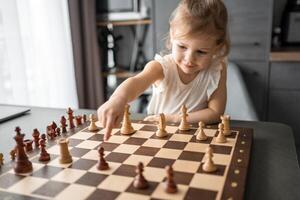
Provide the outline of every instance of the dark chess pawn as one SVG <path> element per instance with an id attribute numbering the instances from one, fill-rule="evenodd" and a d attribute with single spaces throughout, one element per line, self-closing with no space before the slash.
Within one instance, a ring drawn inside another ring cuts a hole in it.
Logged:
<path id="1" fill-rule="evenodd" d="M 79 115 L 75 117 L 76 125 L 77 127 L 81 125 L 82 125 L 82 116 Z"/>
<path id="2" fill-rule="evenodd" d="M 57 124 L 53 121 L 51 125 L 50 125 L 53 130 L 56 130 L 57 126 Z"/>
<path id="3" fill-rule="evenodd" d="M 39 140 L 44 140 L 45 144 L 46 142 L 46 134 L 41 134 L 41 139 Z"/>
<path id="4" fill-rule="evenodd" d="M 139 163 L 136 168 L 136 171 L 137 175 L 135 177 L 133 184 L 134 187 L 138 189 L 145 189 L 149 187 L 149 183 L 148 182 L 143 175 L 144 167 L 142 162 L 139 162 Z"/>
<path id="5" fill-rule="evenodd" d="M 166 169 L 167 177 L 165 183 L 165 191 L 168 193 L 176 193 L 177 191 L 177 186 L 175 182 L 174 181 L 174 174 L 173 169 L 169 164 L 167 167 L 166 165 Z"/>
<path id="6" fill-rule="evenodd" d="M 16 142 L 16 161 L 14 167 L 15 174 L 16 173 L 27 173 L 32 172 L 33 169 L 32 164 L 29 160 L 25 152 L 24 147 L 25 146 L 23 141 L 25 134 L 21 134 L 21 129 L 18 127 L 16 127 L 15 132 L 16 130 L 16 135 L 14 138 Z"/>
<path id="7" fill-rule="evenodd" d="M 40 144 L 41 153 L 40 154 L 39 161 L 44 162 L 49 161 L 50 159 L 50 155 L 51 154 L 47 153 L 46 148 L 45 150 L 46 145 L 44 140 L 40 140 L 39 144 Z"/>
<path id="8" fill-rule="evenodd" d="M 87 115 L 85 114 L 82 115 L 83 121 L 83 123 L 86 123 L 87 121 Z"/>
<path id="9" fill-rule="evenodd" d="M 60 128 L 58 127 L 55 129 L 57 136 L 60 136 L 61 132 Z"/>
<path id="10" fill-rule="evenodd" d="M 38 130 L 38 129 L 35 128 L 33 131 L 32 136 L 34 138 L 33 141 L 34 139 L 35 148 L 39 148 L 40 133 Z"/>
<path id="11" fill-rule="evenodd" d="M 97 168 L 99 170 L 105 170 L 109 169 L 109 166 L 107 162 L 105 161 L 104 156 L 104 148 L 102 147 L 101 146 L 98 150 L 99 156 L 99 160 Z"/>
<path id="12" fill-rule="evenodd" d="M 73 110 L 69 107 L 67 110 L 69 124 L 69 128 L 71 129 L 75 128 L 73 120 L 74 118 L 73 114 Z"/>
<path id="13" fill-rule="evenodd" d="M 60 121 L 61 125 L 62 133 L 66 133 L 67 131 L 66 126 L 67 128 L 67 121 L 65 117 L 63 116 L 62 116 Z"/>

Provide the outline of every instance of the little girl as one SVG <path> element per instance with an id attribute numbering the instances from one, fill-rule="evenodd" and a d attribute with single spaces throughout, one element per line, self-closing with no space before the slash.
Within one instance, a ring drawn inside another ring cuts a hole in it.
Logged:
<path id="1" fill-rule="evenodd" d="M 122 117 L 125 105 L 135 99 L 147 89 L 151 84 L 153 87 L 153 92 L 152 97 L 148 106 L 148 117 L 144 120 L 157 120 L 157 116 L 161 113 L 165 114 L 166 121 L 173 122 L 180 122 L 180 109 L 182 105 L 185 105 L 189 112 L 188 121 L 193 122 L 216 123 L 219 119 L 220 115 L 224 113 L 226 102 L 226 57 L 229 51 L 229 40 L 227 28 L 227 10 L 222 0 L 182 0 L 170 17 L 170 24 L 169 41 L 167 46 L 170 50 L 170 54 L 163 56 L 156 55 L 154 60 L 147 63 L 143 71 L 137 75 L 126 80 L 117 88 L 108 101 L 98 108 L 98 117 L 100 121 L 106 129 L 105 135 L 105 139 L 109 139 L 112 128 L 118 125 Z"/>

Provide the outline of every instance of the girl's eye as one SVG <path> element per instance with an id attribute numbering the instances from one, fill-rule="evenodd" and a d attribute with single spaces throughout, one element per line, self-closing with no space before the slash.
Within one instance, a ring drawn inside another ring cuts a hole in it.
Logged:
<path id="1" fill-rule="evenodd" d="M 182 49 L 186 49 L 186 47 L 182 45 L 178 45 L 179 48 Z"/>
<path id="2" fill-rule="evenodd" d="M 198 50 L 197 53 L 200 54 L 206 55 L 208 52 L 202 51 L 203 50 Z"/>

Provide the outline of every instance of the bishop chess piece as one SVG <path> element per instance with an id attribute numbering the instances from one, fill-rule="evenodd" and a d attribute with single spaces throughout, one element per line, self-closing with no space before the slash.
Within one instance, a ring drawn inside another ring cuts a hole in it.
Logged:
<path id="1" fill-rule="evenodd" d="M 60 138 L 57 142 L 59 144 L 60 148 L 60 158 L 59 160 L 60 164 L 65 164 L 72 163 L 72 158 L 69 151 L 68 146 L 68 140 L 64 138 Z"/>
<path id="2" fill-rule="evenodd" d="M 223 129 L 224 127 L 222 123 L 221 122 L 218 126 L 218 136 L 216 138 L 216 142 L 219 143 L 226 143 L 227 141 L 226 137 L 224 136 Z"/>
<path id="3" fill-rule="evenodd" d="M 165 116 L 162 112 L 159 116 L 158 130 L 156 132 L 156 136 L 162 138 L 167 136 L 167 133 L 165 129 L 166 129 L 166 127 Z"/>
<path id="4" fill-rule="evenodd" d="M 39 147 L 40 133 L 38 130 L 38 129 L 35 128 L 33 131 L 32 135 L 34 143 L 35 148 L 38 149 Z"/>
<path id="5" fill-rule="evenodd" d="M 18 127 L 16 127 L 15 132 L 16 130 L 16 135 L 14 138 L 16 142 L 16 161 L 14 167 L 15 174 L 16 173 L 28 173 L 32 172 L 33 169 L 32 164 L 29 160 L 25 152 L 24 147 L 25 146 L 23 141 L 25 134 L 21 134 L 21 129 Z"/>
<path id="6" fill-rule="evenodd" d="M 63 116 L 62 116 L 60 121 L 61 125 L 62 133 L 66 133 L 67 131 L 66 126 L 67 128 L 67 121 L 65 117 Z"/>
<path id="7" fill-rule="evenodd" d="M 97 120 L 94 114 L 90 114 L 89 119 L 90 117 L 90 124 L 88 128 L 88 130 L 94 132 L 99 130 L 100 129 L 96 126 L 96 122 Z"/>
<path id="8" fill-rule="evenodd" d="M 198 133 L 196 137 L 197 140 L 203 141 L 207 140 L 207 137 L 203 129 L 204 129 L 205 125 L 201 120 L 198 124 L 199 126 Z"/>
<path id="9" fill-rule="evenodd" d="M 177 186 L 174 180 L 174 175 L 173 168 L 169 165 L 166 166 L 166 171 L 167 177 L 165 183 L 165 191 L 168 193 L 176 193 L 178 191 Z"/>
<path id="10" fill-rule="evenodd" d="M 228 115 L 222 115 L 221 118 L 223 126 L 224 124 L 224 128 L 223 132 L 225 136 L 227 136 L 231 135 L 230 126 L 230 116 Z"/>
<path id="11" fill-rule="evenodd" d="M 45 140 L 41 139 L 39 143 L 40 145 L 41 152 L 40 153 L 39 161 L 44 162 L 49 161 L 50 159 L 50 154 L 46 151 L 45 146 L 46 148 Z"/>
<path id="12" fill-rule="evenodd" d="M 128 135 L 133 134 L 135 131 L 131 124 L 130 118 L 130 114 L 129 110 L 130 106 L 127 104 L 125 107 L 125 109 L 123 119 L 122 126 L 120 130 L 121 134 Z"/>
<path id="13" fill-rule="evenodd" d="M 99 170 L 105 170 L 109 169 L 109 165 L 108 164 L 104 158 L 104 148 L 102 147 L 101 146 L 98 150 L 99 156 L 99 160 L 97 168 Z"/>
<path id="14" fill-rule="evenodd" d="M 73 110 L 69 107 L 67 110 L 69 124 L 69 128 L 71 129 L 75 128 L 74 121 Z"/>
<path id="15" fill-rule="evenodd" d="M 139 162 L 139 163 L 136 168 L 136 172 L 137 174 L 134 179 L 133 186 L 138 189 L 145 189 L 149 187 L 149 183 L 148 182 L 143 175 L 144 167 L 142 162 Z"/>
<path id="16" fill-rule="evenodd" d="M 214 163 L 212 159 L 213 155 L 213 151 L 211 147 L 208 147 L 206 151 L 206 153 L 204 157 L 205 157 L 205 161 L 203 165 L 202 166 L 203 171 L 208 172 L 213 172 L 217 170 L 217 168 Z"/>
<path id="17" fill-rule="evenodd" d="M 187 121 L 188 114 L 187 113 L 187 109 L 184 104 L 181 108 L 181 121 L 179 126 L 179 130 L 184 131 L 190 130 L 190 126 L 188 122 Z"/>

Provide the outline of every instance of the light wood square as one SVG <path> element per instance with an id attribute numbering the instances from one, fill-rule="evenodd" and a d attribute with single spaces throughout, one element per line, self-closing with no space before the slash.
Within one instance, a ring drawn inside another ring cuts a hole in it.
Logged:
<path id="1" fill-rule="evenodd" d="M 200 165 L 200 162 L 189 161 L 185 160 L 176 160 L 174 164 L 172 165 L 174 170 L 177 171 L 191 173 L 196 173 Z"/>
<path id="2" fill-rule="evenodd" d="M 133 177 L 129 177 L 114 175 L 110 175 L 103 181 L 102 181 L 98 187 L 99 188 L 114 191 L 122 192 L 126 190 L 132 182 L 133 181 Z"/>
<path id="3" fill-rule="evenodd" d="M 144 128 L 145 124 L 133 123 L 132 124 L 132 128 L 133 126 L 134 130 L 140 130 L 143 126 Z"/>
<path id="4" fill-rule="evenodd" d="M 155 132 L 149 131 L 143 131 L 139 130 L 135 132 L 132 136 L 133 137 L 142 138 L 146 138 L 146 139 L 151 137 Z"/>
<path id="5" fill-rule="evenodd" d="M 155 139 L 149 139 L 143 144 L 141 145 L 144 146 L 151 147 L 162 148 L 167 142 L 167 140 Z"/>
<path id="6" fill-rule="evenodd" d="M 111 135 L 113 135 L 119 131 L 119 128 L 116 128 L 112 129 Z M 98 130 L 97 134 L 104 134 L 105 133 L 105 129 L 103 129 L 99 131 Z"/>
<path id="7" fill-rule="evenodd" d="M 222 187 L 223 189 L 224 182 L 225 180 L 223 176 L 212 175 L 208 174 L 195 174 L 190 183 L 190 186 L 193 187 L 197 188 L 210 190 L 217 191 L 221 191 Z"/>
<path id="8" fill-rule="evenodd" d="M 205 129 L 204 127 L 204 131 L 206 135 L 210 137 L 214 137 L 217 131 L 217 129 Z M 195 135 L 197 135 L 197 132 L 199 131 L 196 131 Z"/>
<path id="9" fill-rule="evenodd" d="M 93 149 L 100 145 L 102 142 L 89 140 L 86 140 L 80 143 L 75 147 L 79 148 L 88 149 Z"/>
<path id="10" fill-rule="evenodd" d="M 128 136 L 122 136 L 116 135 L 112 135 L 107 142 L 121 144 L 126 140 L 128 139 Z"/>
<path id="11" fill-rule="evenodd" d="M 185 146 L 184 150 L 187 151 L 197 152 L 201 152 L 205 153 L 207 148 L 208 148 L 209 144 L 199 143 L 191 143 L 193 142 L 189 143 Z"/>
<path id="12" fill-rule="evenodd" d="M 229 146 L 233 147 L 235 144 L 235 140 L 237 139 L 231 138 L 227 138 L 227 141 L 224 143 L 217 143 L 216 141 L 216 137 L 214 137 L 211 143 L 212 144 L 222 146 Z"/>
<path id="13" fill-rule="evenodd" d="M 214 152 L 213 157 L 212 159 L 215 164 L 225 165 L 229 165 L 229 164 L 231 160 L 231 159 L 230 155 L 220 154 L 215 153 Z M 205 160 L 205 155 L 202 160 L 203 163 Z"/>
<path id="14" fill-rule="evenodd" d="M 82 170 L 76 169 L 67 168 L 63 170 L 57 174 L 53 177 L 50 179 L 57 181 L 69 183 L 73 183 L 86 173 L 87 172 Z"/>
<path id="15" fill-rule="evenodd" d="M 188 189 L 188 186 L 179 184 L 177 185 L 178 189 L 178 192 L 173 194 L 172 194 L 165 192 L 165 183 L 160 183 L 156 188 L 151 197 L 153 198 L 164 199 L 170 199 L 174 200 L 181 199 L 179 200 L 184 199 L 184 197 Z"/>
<path id="16" fill-rule="evenodd" d="M 59 161 L 59 157 L 56 158 L 48 163 L 47 164 L 47 165 L 59 167 L 64 168 L 68 168 L 73 163 L 79 159 L 80 158 L 72 157 L 73 162 L 72 160 L 72 163 L 65 164 L 61 164 Z"/>
<path id="17" fill-rule="evenodd" d="M 73 139 L 78 139 L 85 140 L 93 136 L 95 133 L 87 132 L 79 132 L 75 134 L 69 137 Z"/>
<path id="18" fill-rule="evenodd" d="M 148 181 L 160 182 L 166 177 L 166 173 L 165 169 L 153 167 L 145 167 L 143 172 L 145 177 Z"/>
<path id="19" fill-rule="evenodd" d="M 116 199 L 117 200 L 130 200 L 128 199 L 133 200 L 149 200 L 150 198 L 150 196 L 143 195 L 141 194 L 131 193 L 123 192 L 125 193 L 121 193 Z"/>
<path id="20" fill-rule="evenodd" d="M 66 188 L 54 198 L 57 200 L 64 200 L 68 199 L 79 200 L 83 200 L 85 199 L 95 191 L 96 189 L 97 188 L 85 185 L 75 184 L 71 184 L 73 185 L 70 185 Z"/>
<path id="21" fill-rule="evenodd" d="M 146 165 L 154 158 L 150 156 L 138 155 L 132 155 L 128 157 L 123 163 L 125 164 L 137 166 L 139 162 L 142 162 L 145 167 Z"/>
<path id="22" fill-rule="evenodd" d="M 167 133 L 175 133 L 178 129 L 178 127 L 176 126 L 166 126 L 166 129 Z"/>
<path id="23" fill-rule="evenodd" d="M 139 147 L 138 145 L 122 144 L 121 143 L 118 147 L 113 150 L 113 152 L 125 153 L 129 154 L 133 154 Z"/>
<path id="24" fill-rule="evenodd" d="M 31 175 L 33 172 L 37 171 L 43 167 L 44 167 L 44 164 L 36 163 L 32 163 L 32 168 L 33 168 L 32 172 L 26 173 L 18 173 L 19 174 L 17 175 L 27 176 Z M 8 171 L 8 173 L 15 174 L 17 174 L 17 173 L 15 173 L 14 169 L 12 169 Z M 40 155 L 36 156 L 36 157 L 40 157 L 38 156 Z M 35 158 L 34 156 L 33 159 Z M 1 170 L 1 165 L 0 168 Z"/>
<path id="25" fill-rule="evenodd" d="M 163 148 L 159 150 L 155 156 L 156 157 L 171 159 L 177 159 L 180 155 L 182 151 L 180 150 L 178 150 L 172 149 Z"/>
<path id="26" fill-rule="evenodd" d="M 85 159 L 95 160 L 99 160 L 99 155 L 98 150 L 90 150 L 90 151 L 86 153 L 86 154 L 81 157 Z M 105 158 L 108 154 L 109 155 L 110 152 L 106 151 L 104 151 L 104 156 Z"/>
<path id="27" fill-rule="evenodd" d="M 19 181 L 15 184 L 8 188 L 8 191 L 11 191 L 16 192 L 22 194 L 29 194 L 35 190 L 40 187 L 48 181 L 48 179 L 37 177 L 28 176 Z"/>
<path id="28" fill-rule="evenodd" d="M 191 140 L 192 136 L 193 135 L 181 134 L 173 134 L 169 140 L 172 141 L 187 142 L 189 142 Z"/>
<path id="29" fill-rule="evenodd" d="M 93 167 L 88 170 L 90 172 L 101 174 L 111 175 L 109 174 L 111 174 L 117 169 L 121 166 L 121 163 L 111 162 L 107 162 L 109 166 L 109 169 L 107 170 L 99 170 L 97 169 L 98 163 L 96 163 Z"/>
<path id="30" fill-rule="evenodd" d="M 47 149 L 47 151 L 49 154 L 58 155 L 60 154 L 60 146 L 59 145 L 55 145 Z M 69 152 L 73 147 L 68 146 Z"/>

